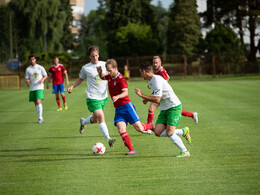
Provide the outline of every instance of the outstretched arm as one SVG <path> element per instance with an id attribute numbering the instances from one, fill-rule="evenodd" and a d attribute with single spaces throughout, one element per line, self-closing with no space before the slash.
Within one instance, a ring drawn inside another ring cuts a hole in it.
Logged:
<path id="1" fill-rule="evenodd" d="M 71 87 L 67 89 L 69 93 L 72 93 L 73 88 L 74 88 L 81 84 L 84 79 L 78 78 L 75 82 Z"/>

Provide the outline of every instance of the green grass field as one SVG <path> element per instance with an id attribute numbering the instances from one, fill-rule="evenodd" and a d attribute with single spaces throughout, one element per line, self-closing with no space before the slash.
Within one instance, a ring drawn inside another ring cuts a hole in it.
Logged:
<path id="1" fill-rule="evenodd" d="M 146 135 L 136 132 L 132 126 L 128 126 L 127 130 L 131 138 L 133 146 L 139 155 L 134 156 L 124 156 L 126 150 L 115 126 L 113 126 L 114 110 L 110 97 L 105 109 L 106 120 L 111 137 L 116 137 L 117 140 L 113 148 L 109 148 L 97 124 L 86 126 L 83 136 L 78 131 L 80 118 L 89 116 L 85 101 L 85 83 L 74 89 L 73 94 L 66 94 L 69 111 L 57 112 L 55 99 L 50 89 L 45 91 L 45 99 L 43 103 L 43 115 L 45 122 L 37 125 L 37 115 L 33 103 L 28 102 L 28 88 L 24 86 L 21 91 L 0 91 L 0 194 L 156 194 L 260 194 L 260 188 L 260 89 L 260 80 L 245 80 L 187 81 L 170 81 L 185 110 L 199 113 L 199 124 L 195 125 L 191 118 L 183 117 L 179 127 L 189 126 L 191 130 L 192 146 L 183 139 L 192 157 L 179 159 L 175 157 L 179 152 L 176 146 L 167 138 L 159 138 L 152 135 Z M 134 92 L 135 86 L 143 89 L 145 93 L 149 93 L 146 81 L 129 81 L 129 95 L 136 107 L 141 120 L 146 122 L 148 105 L 143 105 L 141 100 Z M 94 142 L 103 142 L 107 148 L 104 156 L 93 156 L 91 149 Z M 160 112 L 158 108 L 156 115 Z"/>

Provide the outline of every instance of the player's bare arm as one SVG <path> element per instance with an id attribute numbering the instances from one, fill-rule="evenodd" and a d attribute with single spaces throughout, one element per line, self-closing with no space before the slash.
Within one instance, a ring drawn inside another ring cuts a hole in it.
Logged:
<path id="1" fill-rule="evenodd" d="M 103 80 L 105 80 L 105 75 L 106 74 L 102 73 L 102 67 L 100 66 L 97 67 L 97 72 L 99 73 L 99 77 Z"/>
<path id="2" fill-rule="evenodd" d="M 69 81 L 67 72 L 64 72 L 66 81 L 66 86 L 69 86 Z"/>
<path id="3" fill-rule="evenodd" d="M 161 99 L 161 97 L 159 97 L 153 96 L 153 94 L 149 96 L 146 95 L 142 93 L 142 92 L 139 88 L 135 88 L 135 93 L 140 97 L 144 99 L 142 100 L 144 100 L 157 103 L 159 104 L 159 103 Z"/>
<path id="4" fill-rule="evenodd" d="M 47 82 L 47 86 L 46 86 L 48 90 L 49 88 L 49 84 L 52 77 L 52 73 L 49 73 L 49 76 Z"/>
<path id="5" fill-rule="evenodd" d="M 116 96 L 113 96 L 112 98 L 113 102 L 116 102 L 118 99 L 123 98 L 127 96 L 128 96 L 128 90 L 122 90 L 124 91 L 120 94 Z"/>
<path id="6" fill-rule="evenodd" d="M 49 77 L 47 75 L 43 77 L 39 82 L 39 84 L 42 84 L 45 80 L 46 79 Z"/>
<path id="7" fill-rule="evenodd" d="M 26 83 L 28 87 L 30 83 L 30 79 L 26 79 Z"/>
<path id="8" fill-rule="evenodd" d="M 78 78 L 73 85 L 69 88 L 66 90 L 70 93 L 72 93 L 73 88 L 74 88 L 81 84 L 84 80 L 85 79 Z"/>

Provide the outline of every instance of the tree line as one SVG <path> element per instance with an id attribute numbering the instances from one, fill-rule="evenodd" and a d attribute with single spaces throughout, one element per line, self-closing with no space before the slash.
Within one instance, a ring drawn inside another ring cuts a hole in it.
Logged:
<path id="1" fill-rule="evenodd" d="M 169 54 L 189 55 L 207 53 L 218 53 L 237 52 L 246 57 L 248 62 L 257 63 L 256 53 L 260 46 L 259 34 L 255 31 L 259 25 L 259 0 L 238 0 L 234 1 L 218 0 L 207 0 L 207 11 L 198 14 L 196 0 L 174 0 L 168 9 L 163 8 L 160 0 L 156 6 L 151 4 L 151 0 L 98 0 L 99 5 L 97 10 L 92 10 L 88 15 L 81 18 L 81 28 L 78 40 L 74 40 L 70 28 L 73 20 L 72 11 L 69 0 L 11 0 L 9 4 L 0 7 L 0 61 L 2 62 L 10 57 L 10 48 L 21 60 L 25 60 L 30 53 L 40 53 L 43 58 L 59 54 L 69 58 L 71 55 L 86 57 L 88 45 L 99 45 L 101 58 L 129 56 L 147 56 Z M 244 37 L 244 33 L 247 28 L 250 35 L 250 41 L 249 45 L 245 44 Z M 204 39 L 201 32 L 202 27 L 209 29 Z M 234 33 L 234 29 L 238 29 L 238 33 Z M 72 51 L 72 54 L 67 53 L 68 50 Z M 13 46 L 9 46 L 11 41 Z"/>

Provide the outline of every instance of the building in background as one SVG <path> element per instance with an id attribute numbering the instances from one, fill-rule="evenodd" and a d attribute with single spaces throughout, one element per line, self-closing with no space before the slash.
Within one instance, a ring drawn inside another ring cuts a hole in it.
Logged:
<path id="1" fill-rule="evenodd" d="M 10 2 L 10 0 L 0 0 L 0 5 L 4 5 Z"/>
<path id="2" fill-rule="evenodd" d="M 74 37 L 74 42 L 76 45 L 79 40 L 79 32 L 81 28 L 81 19 L 84 15 L 85 11 L 84 6 L 84 0 L 70 0 L 70 4 L 72 9 L 73 20 L 71 26 L 71 30 Z"/>

